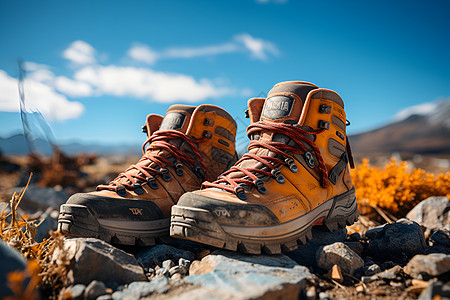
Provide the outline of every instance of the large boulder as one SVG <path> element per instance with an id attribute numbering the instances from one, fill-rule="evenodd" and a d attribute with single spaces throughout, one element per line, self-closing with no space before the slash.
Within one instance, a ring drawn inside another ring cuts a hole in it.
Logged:
<path id="1" fill-rule="evenodd" d="M 430 230 L 435 230 L 443 228 L 450 229 L 450 200 L 445 196 L 440 197 L 430 197 L 424 200 L 417 205 L 408 213 L 406 217 L 414 221 Z"/>
<path id="2" fill-rule="evenodd" d="M 12 296 L 12 292 L 7 285 L 7 277 L 10 272 L 17 271 L 23 271 L 26 266 L 26 262 L 23 256 L 16 250 L 7 245 L 0 239 L 0 298 L 2 299 L 7 296 Z"/>
<path id="3" fill-rule="evenodd" d="M 71 261 L 70 269 L 68 273 L 68 279 L 73 284 L 79 283 L 87 285 L 94 280 L 101 281 L 105 283 L 126 284 L 135 281 L 146 281 L 147 279 L 142 268 L 137 261 L 134 256 L 116 248 L 100 240 L 92 238 L 72 238 L 64 241 L 64 249 L 68 257 Z M 55 251 L 53 259 L 57 260 L 59 255 L 64 254 L 59 251 Z"/>
<path id="4" fill-rule="evenodd" d="M 426 248 L 426 243 L 424 234 L 420 226 L 415 222 L 403 219 L 399 222 L 385 225 L 381 231 L 377 233 L 373 240 L 371 240 L 367 248 L 366 254 L 376 260 L 381 261 L 391 261 L 405 265 L 414 256 L 418 254 L 425 254 Z"/>

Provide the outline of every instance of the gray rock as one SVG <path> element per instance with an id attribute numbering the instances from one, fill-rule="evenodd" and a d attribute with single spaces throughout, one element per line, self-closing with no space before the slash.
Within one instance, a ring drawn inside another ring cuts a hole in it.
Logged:
<path id="1" fill-rule="evenodd" d="M 441 197 L 431 197 L 424 200 L 414 207 L 406 216 L 409 219 L 413 220 L 431 230 L 436 230 L 442 228 L 450 229 L 450 201 L 447 197 L 443 196 Z"/>
<path id="2" fill-rule="evenodd" d="M 188 260 L 183 258 L 180 258 L 178 262 L 178 265 L 181 267 L 188 269 L 191 263 L 192 262 Z"/>
<path id="3" fill-rule="evenodd" d="M 332 244 L 336 242 L 345 242 L 347 235 L 347 229 L 341 229 L 333 232 L 321 231 L 317 229 L 313 228 L 312 231 L 312 239 L 305 245 L 300 245 L 297 249 L 285 254 L 290 258 L 295 261 L 299 264 L 304 266 L 316 268 L 317 267 L 315 258 L 317 250 L 324 245 Z"/>
<path id="4" fill-rule="evenodd" d="M 156 275 L 160 275 L 167 276 L 169 275 L 169 269 L 165 267 L 160 267 L 162 268 L 157 269 L 155 273 Z"/>
<path id="5" fill-rule="evenodd" d="M 118 284 L 124 284 L 135 281 L 145 281 L 146 277 L 142 268 L 133 256 L 106 243 L 100 240 L 92 238 L 72 238 L 64 241 L 64 248 L 66 253 L 71 261 L 71 265 L 68 274 L 68 279 L 73 283 L 79 283 L 88 284 L 95 279 L 103 282 L 114 282 Z M 57 257 L 62 254 L 55 250 L 54 256 L 54 260 L 57 260 Z"/>
<path id="6" fill-rule="evenodd" d="M 164 268 L 170 269 L 171 268 L 175 266 L 175 264 L 172 260 L 168 259 L 168 260 L 163 261 L 162 266 Z"/>
<path id="7" fill-rule="evenodd" d="M 84 294 L 86 287 L 85 285 L 81 284 L 77 284 L 73 286 L 71 286 L 68 288 L 67 288 L 65 292 L 70 294 L 70 299 L 76 300 L 80 300 L 84 299 Z"/>
<path id="8" fill-rule="evenodd" d="M 171 259 L 177 261 L 181 258 L 186 259 L 190 261 L 194 260 L 194 255 L 192 252 L 179 249 L 166 245 L 157 245 L 150 248 L 146 248 L 138 252 L 136 255 L 137 260 L 145 267 L 154 267 L 157 265 L 161 266 L 162 262 L 166 260 Z"/>
<path id="9" fill-rule="evenodd" d="M 95 300 L 109 300 L 113 299 L 112 296 L 113 295 L 107 294 L 100 296 Z"/>
<path id="10" fill-rule="evenodd" d="M 306 267 L 300 266 L 284 255 L 263 255 L 253 256 L 222 250 L 218 250 L 205 257 L 200 261 L 196 261 L 191 264 L 190 273 L 191 275 L 184 278 L 184 282 L 193 285 L 193 290 L 186 291 L 180 298 L 175 294 L 173 299 L 211 299 L 211 295 L 214 295 L 213 299 L 297 299 L 301 291 L 305 289 L 307 280 L 312 280 L 314 277 Z"/>
<path id="11" fill-rule="evenodd" d="M 117 291 L 112 294 L 112 299 L 129 300 L 139 299 L 150 295 L 154 293 L 166 293 L 170 288 L 168 279 L 165 277 L 162 277 L 155 279 L 150 282 L 134 282 L 129 284 L 126 288 L 121 291 Z"/>
<path id="12" fill-rule="evenodd" d="M 424 289 L 418 299 L 420 300 L 439 299 L 449 299 L 450 297 L 450 280 L 445 283 L 440 281 L 434 280 L 433 280 L 425 290 Z"/>
<path id="13" fill-rule="evenodd" d="M 379 232 L 381 232 L 386 224 L 384 224 L 370 229 L 365 232 L 364 236 L 369 239 L 373 239 Z"/>
<path id="14" fill-rule="evenodd" d="M 361 268 L 365 265 L 363 259 L 343 243 L 339 242 L 329 245 L 323 246 L 317 251 L 316 258 L 317 262 L 317 266 L 327 271 L 331 269 L 334 265 L 338 265 L 342 271 L 348 274 L 353 275 L 357 269 Z"/>
<path id="15" fill-rule="evenodd" d="M 58 220 L 52 217 L 53 208 L 49 208 L 40 216 L 40 220 L 42 220 L 40 224 L 37 228 L 35 239 L 35 241 L 39 243 L 43 241 L 46 238 L 50 237 L 50 231 L 56 231 L 58 223 Z"/>
<path id="16" fill-rule="evenodd" d="M 428 255 L 417 255 L 412 258 L 409 262 L 404 269 L 405 273 L 416 279 L 425 280 L 442 275 L 443 274 L 450 271 L 450 255 L 442 254 L 430 254 Z"/>
<path id="17" fill-rule="evenodd" d="M 320 292 L 319 295 L 319 299 L 322 300 L 330 299 L 330 296 L 326 293 L 324 292 Z"/>
<path id="18" fill-rule="evenodd" d="M 399 266 L 397 265 L 392 268 L 371 276 L 362 276 L 361 281 L 364 283 L 369 283 L 378 280 L 386 280 L 386 281 L 398 279 L 403 273 L 403 269 Z"/>
<path id="19" fill-rule="evenodd" d="M 434 245 L 442 245 L 448 247 L 450 247 L 450 231 L 447 229 L 439 229 L 432 234 L 430 238 L 433 242 Z"/>
<path id="20" fill-rule="evenodd" d="M 18 251 L 7 245 L 0 239 L 0 298 L 8 296 L 12 296 L 12 293 L 7 285 L 7 274 L 14 271 L 20 271 L 24 270 L 26 266 L 26 262 L 24 258 Z"/>
<path id="21" fill-rule="evenodd" d="M 84 292 L 85 298 L 89 300 L 97 299 L 98 297 L 102 295 L 107 294 L 106 287 L 106 286 L 103 282 L 95 280 L 94 280 L 87 286 Z"/>
<path id="22" fill-rule="evenodd" d="M 370 242 L 367 248 L 367 255 L 380 261 L 385 261 L 390 260 L 401 264 L 405 264 L 415 255 L 425 253 L 426 247 L 425 236 L 420 226 L 416 222 L 386 224 L 382 229 Z"/>
<path id="23" fill-rule="evenodd" d="M 44 211 L 50 207 L 54 209 L 59 209 L 60 205 L 64 204 L 67 200 L 68 196 L 63 190 L 59 190 L 49 187 L 42 187 L 34 184 L 30 184 L 27 189 L 20 204 L 21 208 L 27 211 L 35 211 L 39 210 Z M 11 193 L 16 192 L 20 192 L 21 188 L 15 188 L 10 191 Z"/>
<path id="24" fill-rule="evenodd" d="M 379 265 L 375 264 L 371 264 L 370 266 L 364 267 L 363 273 L 367 276 L 372 276 L 381 272 L 381 269 Z"/>

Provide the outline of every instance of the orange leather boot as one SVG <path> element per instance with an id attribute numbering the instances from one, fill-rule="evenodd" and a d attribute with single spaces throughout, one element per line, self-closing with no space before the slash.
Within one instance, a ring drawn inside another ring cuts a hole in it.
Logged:
<path id="1" fill-rule="evenodd" d="M 251 124 L 247 130 L 250 140 L 248 151 L 235 165 L 218 177 L 216 181 L 203 183 L 204 189 L 184 194 L 176 205 L 172 207 L 171 236 L 187 239 L 231 250 L 257 254 L 263 251 L 270 254 L 293 250 L 311 239 L 311 227 L 321 225 L 332 231 L 354 223 L 358 217 L 358 213 L 354 189 L 349 172 L 349 160 L 353 164 L 346 134 L 346 119 L 343 102 L 337 93 L 306 82 L 283 82 L 274 86 L 266 98 L 254 98 L 249 100 L 248 105 Z"/>
<path id="2" fill-rule="evenodd" d="M 181 105 L 172 105 L 164 117 L 150 113 L 143 130 L 149 136 L 143 146 L 143 156 L 136 164 L 131 166 L 107 185 L 100 185 L 95 192 L 74 194 L 60 209 L 58 229 L 67 235 L 99 238 L 107 242 L 130 245 L 154 245 L 157 238 L 169 235 L 170 210 L 183 193 L 199 189 L 205 179 L 215 179 L 222 172 L 234 164 L 236 160 L 235 145 L 236 124 L 233 118 L 221 108 L 210 105 L 193 106 Z"/>

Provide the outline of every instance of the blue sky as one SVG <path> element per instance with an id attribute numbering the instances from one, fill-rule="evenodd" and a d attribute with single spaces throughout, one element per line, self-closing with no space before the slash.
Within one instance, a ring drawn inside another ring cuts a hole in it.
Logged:
<path id="1" fill-rule="evenodd" d="M 25 84 L 26 99 L 31 107 L 37 107 L 51 124 L 57 141 L 64 142 L 71 140 L 111 143 L 140 143 L 145 139 L 140 129 L 148 113 L 164 114 L 167 108 L 174 103 L 215 104 L 229 111 L 238 122 L 241 142 L 245 143 L 245 129 L 249 121 L 243 117 L 248 97 L 265 95 L 277 81 L 303 80 L 337 91 L 344 100 L 348 119 L 352 122 L 348 133 L 357 133 L 386 124 L 406 107 L 450 98 L 450 1 L 295 1 L 291 0 L 201 1 L 0 1 L 0 136 L 5 137 L 22 130 L 18 108 L 17 80 L 18 76 L 17 58 L 24 60 L 28 75 Z"/>

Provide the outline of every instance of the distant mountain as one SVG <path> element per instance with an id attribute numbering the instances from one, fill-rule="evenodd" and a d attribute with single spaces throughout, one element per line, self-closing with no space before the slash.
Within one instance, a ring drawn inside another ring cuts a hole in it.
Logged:
<path id="1" fill-rule="evenodd" d="M 381 128 L 358 134 L 349 136 L 350 142 L 353 152 L 357 154 L 402 152 L 416 154 L 429 154 L 440 155 L 445 154 L 450 155 L 450 100 L 447 100 L 438 102 L 428 103 L 421 105 L 409 107 L 398 114 L 396 119 L 391 123 Z"/>
<path id="2" fill-rule="evenodd" d="M 115 145 L 109 145 L 89 143 L 84 144 L 84 143 L 75 142 L 66 144 L 58 145 L 64 153 L 71 155 L 82 153 L 111 154 L 132 155 L 141 153 L 141 147 L 137 144 Z M 22 134 L 18 134 L 7 138 L 0 138 L 0 152 L 4 154 L 24 155 L 30 153 L 29 148 L 24 135 Z M 40 154 L 49 155 L 53 152 L 50 144 L 43 140 L 36 140 L 35 143 L 37 149 L 39 149 Z"/>

